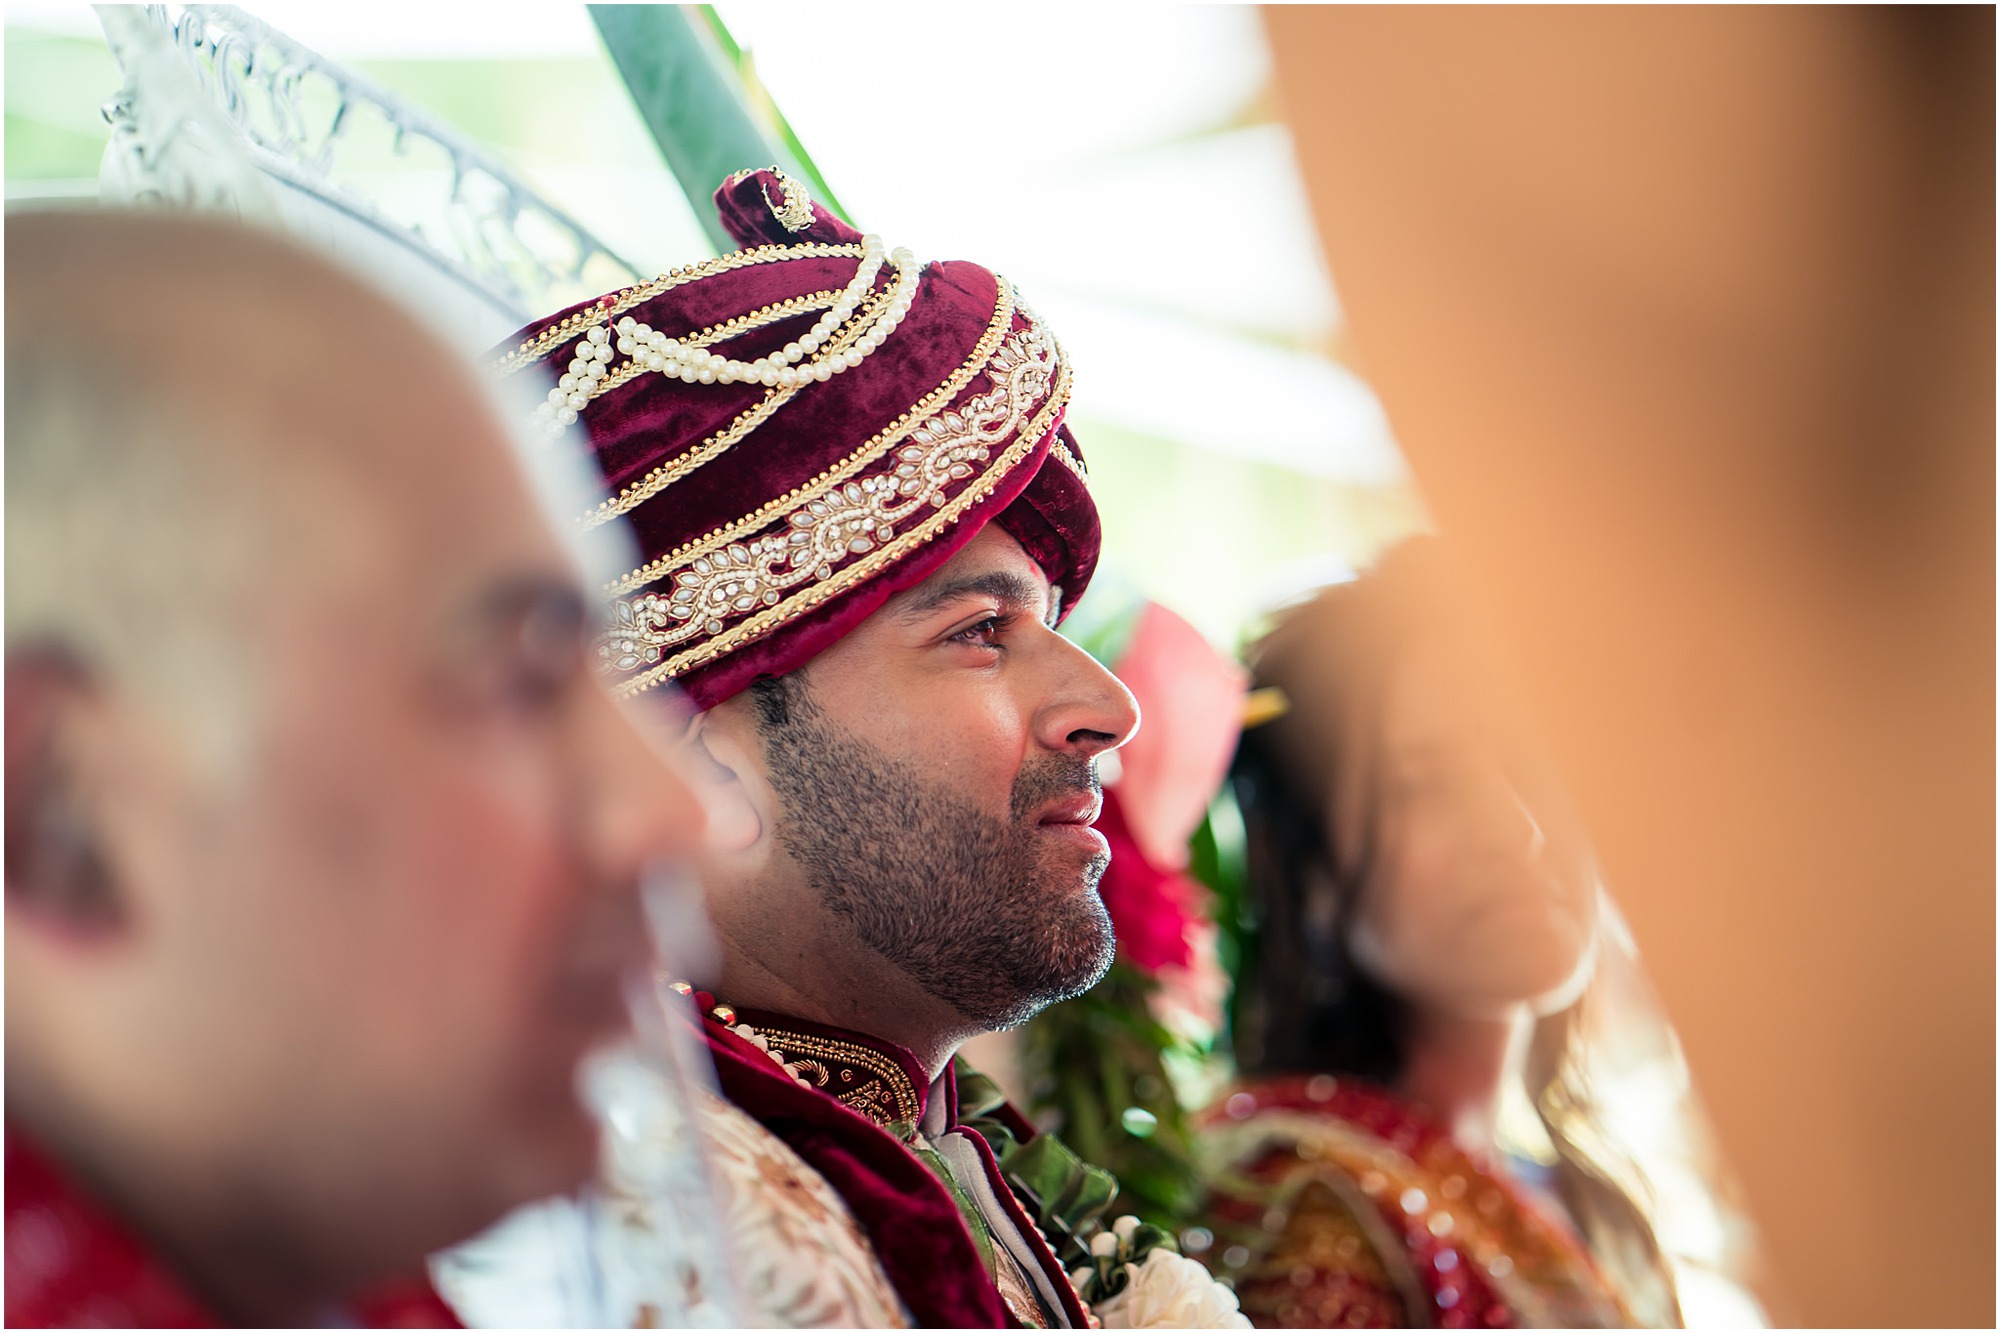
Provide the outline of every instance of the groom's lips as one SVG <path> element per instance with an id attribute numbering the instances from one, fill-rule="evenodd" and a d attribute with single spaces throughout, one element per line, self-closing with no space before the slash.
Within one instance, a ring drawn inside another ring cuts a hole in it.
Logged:
<path id="1" fill-rule="evenodd" d="M 1104 835 L 1092 827 L 1102 811 L 1102 798 L 1100 793 L 1086 790 L 1053 800 L 1043 807 L 1037 819 L 1037 828 L 1045 834 L 1070 842 L 1095 854 L 1109 854 L 1109 845 Z"/>

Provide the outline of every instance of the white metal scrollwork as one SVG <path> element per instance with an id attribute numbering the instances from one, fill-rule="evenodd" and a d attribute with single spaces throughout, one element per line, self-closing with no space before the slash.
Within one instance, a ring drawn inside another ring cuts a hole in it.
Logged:
<path id="1" fill-rule="evenodd" d="M 233 6 L 98 6 L 101 23 L 128 79 L 123 90 L 104 110 L 113 130 L 104 172 L 107 190 L 132 199 L 262 213 L 261 193 L 282 201 L 293 191 L 392 241 L 505 311 L 514 323 L 638 279 L 639 271 L 467 135 Z M 263 192 L 244 176 L 245 162 L 273 188 Z"/>

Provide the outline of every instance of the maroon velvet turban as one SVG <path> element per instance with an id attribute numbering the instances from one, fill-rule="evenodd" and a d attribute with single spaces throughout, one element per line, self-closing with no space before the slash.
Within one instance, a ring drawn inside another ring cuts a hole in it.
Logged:
<path id="1" fill-rule="evenodd" d="M 527 326 L 500 359 L 502 373 L 568 374 L 539 415 L 551 432 L 579 419 L 610 496 L 582 520 L 588 527 L 625 517 L 639 545 L 641 564 L 608 586 L 614 620 L 597 645 L 598 661 L 624 696 L 673 679 L 705 710 L 762 678 L 792 672 L 840 639 L 897 592 L 919 582 L 996 519 L 1044 569 L 1066 613 L 1092 577 L 1101 536 L 1081 457 L 1064 424 L 1071 372 L 1053 337 L 1002 278 L 971 262 L 884 264 L 837 328 L 822 324 L 867 264 L 861 235 L 813 203 L 792 178 L 770 168 L 731 177 L 714 196 L 725 226 L 745 248 L 588 302 Z M 687 347 L 746 363 L 785 353 L 796 385 L 724 374 Z M 863 357 L 834 375 L 822 363 L 859 350 Z M 653 332 L 669 338 L 664 369 Z M 891 328 L 900 292 L 908 310 Z"/>

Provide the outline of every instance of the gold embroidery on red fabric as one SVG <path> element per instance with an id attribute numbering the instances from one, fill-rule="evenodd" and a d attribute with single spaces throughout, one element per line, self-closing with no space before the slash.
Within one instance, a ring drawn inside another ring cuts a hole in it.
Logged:
<path id="1" fill-rule="evenodd" d="M 992 320 L 969 356 L 938 387 L 842 461 L 742 517 L 658 557 L 605 587 L 605 592 L 614 597 L 650 585 L 676 569 L 690 565 L 695 558 L 719 551 L 758 529 L 803 498 L 847 481 L 902 441 L 923 419 L 957 397 L 985 368 L 1011 326 L 1016 306 L 1011 287 L 1003 282 Z"/>
<path id="2" fill-rule="evenodd" d="M 895 1060 L 867 1046 L 825 1037 L 794 1033 L 765 1024 L 756 1029 L 788 1066 L 807 1076 L 812 1084 L 885 1127 L 898 1122 L 915 1122 L 922 1107 L 912 1080 Z"/>
<path id="3" fill-rule="evenodd" d="M 789 245 L 768 245 L 737 251 L 711 260 L 670 270 L 650 281 L 612 294 L 609 304 L 595 304 L 576 311 L 523 343 L 493 364 L 494 373 L 504 377 L 546 356 L 550 351 L 598 325 L 607 323 L 631 308 L 684 284 L 740 268 L 787 260 L 810 258 L 859 258 L 863 252 L 862 245 L 813 243 Z"/>
<path id="4" fill-rule="evenodd" d="M 617 688 L 621 696 L 634 693 L 798 616 L 929 539 L 995 486 L 1039 442 L 1068 396 L 1068 373 L 1037 326 L 1009 337 L 988 364 L 994 387 L 958 409 L 940 414 L 915 427 L 883 473 L 828 487 L 787 514 L 784 528 L 694 559 L 672 573 L 673 590 L 613 601 L 614 625 L 599 639 L 599 664 L 616 672 L 649 667 Z M 704 635 L 708 640 L 662 662 L 668 649 Z M 998 463 L 988 467 L 993 445 L 1015 438 Z M 1031 412 L 1037 424 L 1021 428 Z"/>

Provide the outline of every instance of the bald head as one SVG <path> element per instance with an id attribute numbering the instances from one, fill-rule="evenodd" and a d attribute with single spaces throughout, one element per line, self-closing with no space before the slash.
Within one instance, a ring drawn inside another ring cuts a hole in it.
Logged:
<path id="1" fill-rule="evenodd" d="M 9 368 L 21 363 L 43 377 L 68 372 L 69 382 L 198 429 L 165 447 L 274 468 L 309 466 L 328 444 L 363 465 L 379 465 L 396 453 L 397 440 L 347 429 L 393 413 L 423 415 L 423 405 L 445 399 L 460 409 L 472 395 L 468 375 L 402 312 L 353 278 L 277 237 L 214 219 L 138 212 L 23 212 L 7 219 L 7 241 L 15 256 L 6 288 Z"/>
<path id="2" fill-rule="evenodd" d="M 98 676 L 150 697 L 208 758 L 231 749 L 232 716 L 253 696 L 255 671 L 242 652 L 259 600 L 297 581 L 369 574 L 360 566 L 420 558 L 421 521 L 383 550 L 398 513 L 454 487 L 484 493 L 517 484 L 495 446 L 500 430 L 465 371 L 392 305 L 345 274 L 275 237 L 216 220 L 148 212 L 19 213 L 5 224 L 13 259 L 6 288 L 6 637 L 9 653 L 59 648 Z"/>
<path id="3" fill-rule="evenodd" d="M 687 788 L 647 749 L 588 677 L 586 592 L 521 476 L 498 415 L 471 374 L 365 286 L 271 236 L 184 216 L 95 212 L 10 218 L 6 345 L 6 1091 L 8 1120 L 86 1177 L 230 1319 L 285 1324 L 472 1231 L 515 1204 L 573 1186 L 592 1166 L 595 1132 L 573 1089 L 584 1051 L 624 1029 L 620 982 L 651 959 L 636 887 L 649 858 L 686 852 L 701 823 Z"/>

